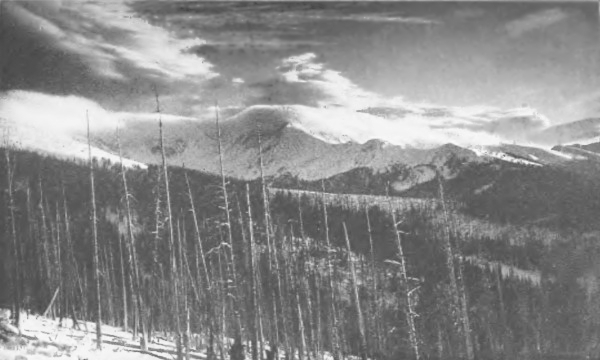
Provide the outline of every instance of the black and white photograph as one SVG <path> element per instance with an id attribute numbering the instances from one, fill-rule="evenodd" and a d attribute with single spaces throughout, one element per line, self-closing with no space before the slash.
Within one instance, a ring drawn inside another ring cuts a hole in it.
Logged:
<path id="1" fill-rule="evenodd" d="M 531 1 L 442 1 L 0 0 L 0 360 L 600 360 L 600 0 Z"/>

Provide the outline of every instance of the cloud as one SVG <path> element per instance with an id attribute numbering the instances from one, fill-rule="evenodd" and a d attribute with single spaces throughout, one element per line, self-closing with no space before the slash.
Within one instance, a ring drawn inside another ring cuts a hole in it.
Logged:
<path id="1" fill-rule="evenodd" d="M 560 22 L 564 20 L 568 17 L 568 13 L 558 8 L 553 8 L 529 14 L 509 22 L 505 25 L 505 29 L 510 37 L 519 37 L 527 33 L 538 29 L 542 29 L 549 26 Z"/>
<path id="2" fill-rule="evenodd" d="M 459 8 L 452 13 L 452 17 L 453 16 L 457 19 L 465 20 L 470 19 L 479 18 L 485 15 L 486 13 L 485 9 L 479 8 Z"/>
<path id="3" fill-rule="evenodd" d="M 576 97 L 572 100 L 567 103 L 565 107 L 568 111 L 575 113 L 581 114 L 581 117 L 600 116 L 600 90 L 599 90 L 588 93 L 586 93 Z"/>
<path id="4" fill-rule="evenodd" d="M 265 103 L 280 104 L 298 104 L 319 107 L 344 107 L 358 109 L 379 104 L 384 100 L 376 94 L 365 90 L 361 88 L 337 71 L 326 68 L 324 64 L 317 61 L 318 56 L 312 52 L 290 57 L 283 60 L 277 70 L 277 77 L 264 82 L 256 83 L 249 85 L 258 92 L 250 101 L 255 104 Z"/>
<path id="5" fill-rule="evenodd" d="M 104 2 L 80 1 L 51 2 L 45 6 L 36 1 L 8 1 L 4 6 L 8 15 L 26 32 L 44 38 L 48 45 L 69 53 L 76 54 L 98 75 L 105 78 L 116 79 L 127 79 L 130 75 L 127 70 L 132 68 L 138 70 L 137 75 L 143 72 L 146 76 L 163 77 L 171 79 L 182 79 L 189 76 L 202 78 L 213 77 L 212 66 L 201 58 L 185 51 L 191 47 L 200 45 L 205 42 L 197 38 L 181 39 L 175 38 L 165 29 L 152 25 L 135 15 L 123 1 L 110 1 Z"/>
<path id="6" fill-rule="evenodd" d="M 294 49 L 318 46 L 326 43 L 331 35 L 326 33 L 320 37 L 317 33 L 322 25 L 334 22 L 345 22 L 336 26 L 351 26 L 355 23 L 372 24 L 390 23 L 420 26 L 441 24 L 441 20 L 426 17 L 405 15 L 404 12 L 383 10 L 378 11 L 364 6 L 364 4 L 348 3 L 332 4 L 317 7 L 306 3 L 270 3 L 247 5 L 243 3 L 221 3 L 199 2 L 178 4 L 180 6 L 169 6 L 165 4 L 151 5 L 140 10 L 145 13 L 162 17 L 164 22 L 171 24 L 175 30 L 183 34 L 196 31 L 211 39 L 209 47 L 197 49 L 199 54 L 205 52 L 210 55 L 214 55 L 217 47 L 222 51 L 246 51 L 253 49 L 268 51 L 275 51 L 283 49 Z"/>
<path id="7" fill-rule="evenodd" d="M 359 13 L 351 14 L 327 13 L 323 14 L 315 13 L 304 17 L 307 19 L 329 21 L 351 21 L 362 22 L 385 23 L 395 23 L 421 25 L 438 25 L 442 23 L 440 20 L 421 17 L 412 17 L 386 14 L 384 13 Z"/>
<path id="8" fill-rule="evenodd" d="M 319 57 L 312 52 L 284 58 L 277 70 L 277 77 L 267 82 L 251 85 L 257 92 L 251 103 L 294 109 L 293 122 L 294 126 L 325 141 L 336 142 L 356 141 L 361 143 L 373 139 L 378 139 L 399 145 L 426 147 L 448 143 L 467 146 L 496 144 L 515 141 L 528 142 L 528 135 L 549 126 L 549 120 L 532 108 L 524 107 L 506 110 L 484 105 L 453 107 L 415 102 L 399 97 L 385 97 L 362 88 L 339 72 L 328 68 L 325 64 L 318 61 Z"/>
<path id="9" fill-rule="evenodd" d="M 142 113 L 116 112 L 105 109 L 97 103 L 89 99 L 77 96 L 60 96 L 34 92 L 16 90 L 0 94 L 0 116 L 6 124 L 10 123 L 13 128 L 25 127 L 38 130 L 42 133 L 52 133 L 72 136 L 76 135 L 80 136 L 85 134 L 87 130 L 87 115 L 90 121 L 90 130 L 95 131 L 113 131 L 119 126 L 126 126 L 129 121 L 151 121 L 156 123 L 159 116 L 155 113 Z M 192 118 L 168 114 L 162 114 L 161 119 L 166 122 L 186 120 L 193 120 Z"/>
<path id="10" fill-rule="evenodd" d="M 59 96 L 33 92 L 16 90 L 5 93 L 0 93 L 0 132 L 4 133 L 12 145 L 21 148 L 45 152 L 60 156 L 80 158 L 87 158 L 88 152 L 86 137 L 87 129 L 87 118 L 89 120 L 93 143 L 97 134 L 105 133 L 114 134 L 118 126 L 122 128 L 134 123 L 149 122 L 156 124 L 159 116 L 155 113 L 141 113 L 113 112 L 105 109 L 95 102 L 91 100 L 77 96 Z M 92 156 L 118 162 L 119 158 L 116 154 L 92 146 Z M 167 122 L 178 122 L 191 119 L 162 113 L 162 121 Z M 124 158 L 124 163 L 129 166 L 134 165 L 145 167 L 145 165 Z"/>

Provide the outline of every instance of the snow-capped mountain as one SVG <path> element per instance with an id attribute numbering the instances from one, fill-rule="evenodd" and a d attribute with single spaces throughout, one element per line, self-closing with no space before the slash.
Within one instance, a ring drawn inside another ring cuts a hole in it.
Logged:
<path id="1" fill-rule="evenodd" d="M 288 174 L 311 180 L 329 177 L 359 168 L 366 168 L 377 172 L 400 166 L 416 169 L 414 174 L 406 176 L 422 181 L 432 176 L 429 168 L 439 168 L 446 177 L 452 177 L 459 171 L 456 164 L 494 161 L 498 160 L 525 166 L 535 166 L 555 164 L 570 160 L 570 156 L 550 149 L 488 141 L 492 136 L 500 140 L 522 128 L 538 128 L 548 121 L 531 109 L 523 108 L 505 111 L 449 109 L 441 116 L 439 110 L 432 116 L 432 111 L 419 113 L 419 109 L 407 109 L 403 116 L 383 117 L 373 109 L 351 112 L 341 109 L 320 109 L 296 105 L 283 106 L 251 106 L 221 121 L 221 138 L 226 174 L 240 178 L 253 178 L 259 175 L 258 159 L 259 155 L 258 134 L 260 133 L 265 174 L 269 176 Z M 170 163 L 215 173 L 219 171 L 216 125 L 212 120 L 200 121 L 183 120 L 164 123 L 165 141 Z M 158 161 L 158 132 L 156 126 L 144 119 L 130 120 L 123 129 L 124 151 L 131 158 L 150 163 Z M 114 135 L 109 131 L 99 135 L 108 148 L 114 147 Z M 456 135 L 456 142 L 444 135 L 452 132 Z M 436 121 L 426 123 L 433 116 Z M 446 164 L 453 158 L 453 166 Z M 459 130 L 455 124 L 463 124 Z"/>
<path id="2" fill-rule="evenodd" d="M 356 111 L 345 108 L 320 108 L 298 105 L 257 105 L 249 107 L 221 120 L 221 139 L 226 175 L 247 179 L 259 176 L 259 155 L 258 136 L 260 132 L 265 175 L 270 176 L 290 174 L 307 180 L 325 178 L 360 168 L 370 169 L 377 172 L 396 167 L 414 168 L 414 172 L 406 176 L 410 183 L 420 183 L 432 177 L 431 168 L 438 168 L 447 177 L 455 176 L 462 164 L 500 160 L 525 166 L 551 165 L 579 158 L 572 154 L 529 145 L 517 145 L 544 133 L 556 132 L 562 127 L 547 127 L 548 119 L 527 107 L 506 110 L 484 107 L 437 107 L 399 104 L 393 107 L 372 107 Z M 11 141 L 25 148 L 68 157 L 87 157 L 85 113 L 90 112 L 93 150 L 94 156 L 117 160 L 116 127 L 120 127 L 123 155 L 132 164 L 159 163 L 158 117 L 163 120 L 166 152 L 171 165 L 187 167 L 214 173 L 219 172 L 216 124 L 212 118 L 201 120 L 165 114 L 148 113 L 140 114 L 110 112 L 93 103 L 76 98 L 68 98 L 58 109 L 50 107 L 47 120 L 40 110 L 21 106 L 22 101 L 4 101 L 0 113 L 19 115 L 15 117 L 3 117 L 1 124 Z M 597 126 L 592 118 L 570 125 L 584 134 L 580 128 Z M 44 95 L 35 99 L 42 107 L 53 103 Z M 18 99 L 25 94 L 16 92 L 10 95 Z M 398 187 L 407 188 L 404 183 Z"/>
<path id="3" fill-rule="evenodd" d="M 368 139 L 369 135 L 358 131 L 343 133 L 315 116 L 311 111 L 301 107 L 283 107 L 279 108 L 256 106 L 247 109 L 232 117 L 221 122 L 221 138 L 226 175 L 242 178 L 251 178 L 259 176 L 259 132 L 263 153 L 263 159 L 266 175 L 273 176 L 287 173 L 306 179 L 316 179 L 331 176 L 357 168 L 365 167 L 378 171 L 397 165 L 411 166 L 435 162 L 440 156 L 441 149 L 447 150 L 448 155 L 459 154 L 475 162 L 478 156 L 472 151 L 456 146 L 451 149 L 436 146 L 421 148 L 397 145 L 377 139 Z M 164 124 L 165 142 L 170 163 L 215 173 L 219 171 L 216 129 L 214 122 L 202 122 L 183 121 Z M 158 161 L 158 132 L 156 127 L 152 127 L 145 121 L 131 121 L 122 131 L 124 153 L 131 158 L 150 163 Z M 114 147 L 114 135 L 108 131 L 99 135 L 105 146 Z"/>

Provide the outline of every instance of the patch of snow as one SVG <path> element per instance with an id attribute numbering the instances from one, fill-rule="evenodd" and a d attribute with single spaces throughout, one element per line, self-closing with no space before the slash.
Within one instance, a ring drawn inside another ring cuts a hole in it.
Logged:
<path id="1" fill-rule="evenodd" d="M 477 195 L 479 195 L 484 192 L 488 190 L 493 187 L 494 183 L 490 183 L 482 186 L 474 190 L 474 194 Z"/>
<path id="2" fill-rule="evenodd" d="M 500 271 L 501 278 L 506 279 L 514 279 L 529 283 L 535 286 L 541 286 L 542 275 L 540 270 L 528 270 L 522 269 L 516 266 L 497 261 L 488 260 L 475 256 L 467 256 L 463 259 L 469 263 L 482 269 L 490 271 Z"/>
<path id="3" fill-rule="evenodd" d="M 481 147 L 474 147 L 469 149 L 473 151 L 479 156 L 484 157 L 489 157 L 499 159 L 503 161 L 522 165 L 537 166 L 543 166 L 542 164 L 513 156 L 509 154 L 503 152 L 490 150 L 489 149 L 485 149 Z"/>

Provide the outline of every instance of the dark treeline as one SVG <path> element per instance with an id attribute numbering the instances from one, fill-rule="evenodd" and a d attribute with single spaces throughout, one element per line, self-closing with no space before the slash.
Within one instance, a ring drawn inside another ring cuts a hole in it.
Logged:
<path id="1" fill-rule="evenodd" d="M 143 349 L 158 336 L 172 338 L 177 342 L 179 359 L 192 348 L 204 349 L 210 359 L 275 358 L 277 354 L 299 359 L 321 359 L 326 351 L 338 359 L 354 356 L 377 359 L 534 359 L 550 354 L 599 356 L 600 304 L 597 283 L 598 234 L 552 233 L 524 226 L 518 240 L 511 231 L 462 231 L 462 218 L 444 204 L 444 186 L 440 183 L 435 205 L 390 212 L 389 208 L 348 209 L 302 197 L 300 201 L 285 195 L 266 194 L 267 185 L 259 180 L 247 183 L 226 178 L 227 208 L 221 177 L 175 167 L 166 169 L 160 166 L 123 170 L 119 164 L 93 162 L 97 224 L 97 245 L 101 319 L 97 319 L 97 300 L 94 284 L 90 169 L 82 162 L 60 160 L 23 151 L 3 149 L 0 208 L 2 266 L 0 274 L 1 302 L 63 319 L 88 320 L 129 328 Z"/>
<path id="2" fill-rule="evenodd" d="M 468 162 L 452 157 L 444 166 L 457 172 L 445 182 L 445 189 L 449 196 L 461 202 L 464 206 L 463 211 L 474 217 L 483 217 L 488 220 L 502 223 L 525 224 L 535 221 L 539 225 L 561 230 L 570 229 L 591 231 L 600 229 L 600 223 L 595 219 L 600 211 L 600 184 L 597 180 L 600 173 L 600 166 L 596 160 L 579 160 L 557 166 L 525 166 L 490 158 L 486 163 Z M 415 198 L 428 198 L 437 197 L 438 190 L 437 181 L 428 181 L 414 185 L 409 190 L 394 191 L 394 182 L 404 179 L 412 171 L 410 166 L 397 165 L 383 171 L 377 171 L 366 168 L 359 168 L 324 179 L 326 186 L 338 193 L 355 194 L 385 195 L 389 190 L 392 195 Z M 273 187 L 319 191 L 321 187 L 321 180 L 313 181 L 302 180 L 288 173 L 275 179 Z"/>

